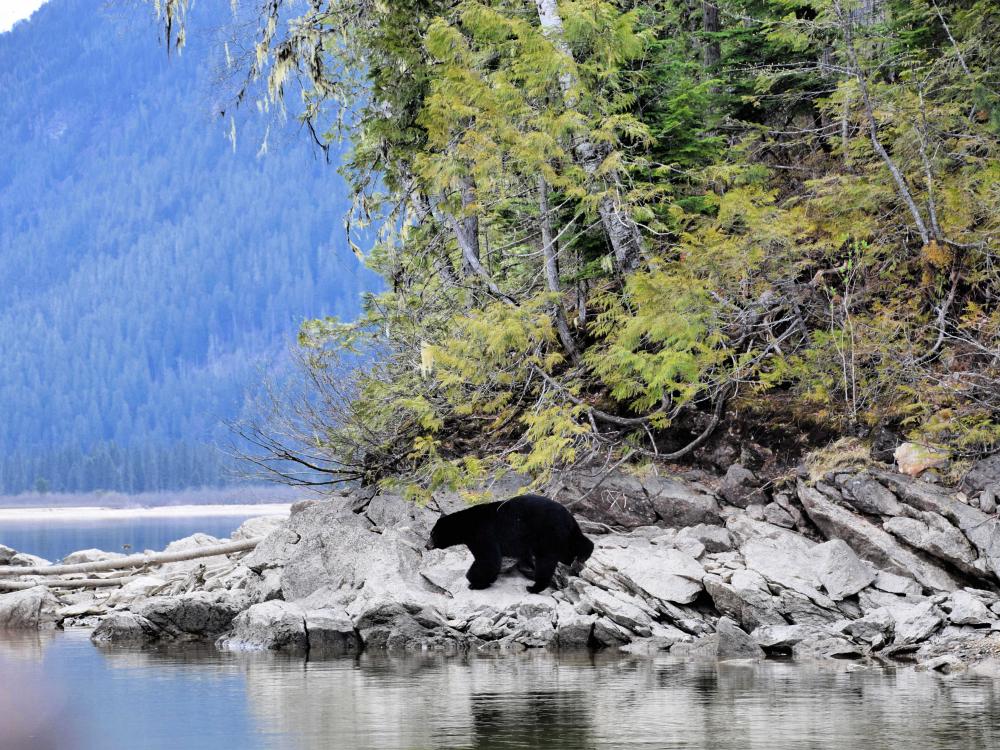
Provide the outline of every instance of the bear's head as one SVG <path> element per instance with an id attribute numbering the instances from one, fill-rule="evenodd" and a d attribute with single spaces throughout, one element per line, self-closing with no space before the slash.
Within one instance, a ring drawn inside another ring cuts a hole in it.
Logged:
<path id="1" fill-rule="evenodd" d="M 431 532 L 429 541 L 426 546 L 427 550 L 447 548 L 462 543 L 461 535 L 459 525 L 453 515 L 444 515 L 438 519 Z"/>

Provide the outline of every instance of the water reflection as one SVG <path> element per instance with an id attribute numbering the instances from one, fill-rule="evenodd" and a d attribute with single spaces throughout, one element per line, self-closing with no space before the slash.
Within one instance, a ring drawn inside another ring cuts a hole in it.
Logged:
<path id="1" fill-rule="evenodd" d="M 82 749 L 149 748 L 409 749 L 498 750 L 502 748 L 688 748 L 729 750 L 780 750 L 784 748 L 907 748 L 907 749 L 1000 747 L 1000 730 L 993 725 L 1000 703 L 997 684 L 987 678 L 947 678 L 908 670 L 866 669 L 843 663 L 718 664 L 603 654 L 556 657 L 542 653 L 482 657 L 390 656 L 370 654 L 327 661 L 311 661 L 267 655 L 217 653 L 211 648 L 166 648 L 148 651 L 94 649 L 81 634 L 68 633 L 47 641 L 7 641 L 0 654 L 24 649 L 39 678 L 61 686 L 91 731 Z"/>

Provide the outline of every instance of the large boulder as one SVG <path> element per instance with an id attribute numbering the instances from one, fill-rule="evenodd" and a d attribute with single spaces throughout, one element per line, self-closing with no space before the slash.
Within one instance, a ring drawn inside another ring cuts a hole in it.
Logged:
<path id="1" fill-rule="evenodd" d="M 989 488 L 995 488 L 1000 489 L 1000 453 L 993 455 L 977 461 L 966 472 L 961 482 L 962 488 L 970 494 L 980 492 Z"/>
<path id="2" fill-rule="evenodd" d="M 128 611 L 113 613 L 103 619 L 91 635 L 91 641 L 98 645 L 137 646 L 145 645 L 158 641 L 163 634 L 162 630 L 145 617 Z"/>
<path id="3" fill-rule="evenodd" d="M 717 656 L 720 660 L 741 659 L 748 659 L 759 660 L 764 658 L 764 651 L 749 634 L 742 630 L 737 624 L 727 617 L 721 617 L 717 625 Z"/>
<path id="4" fill-rule="evenodd" d="M 279 651 L 296 654 L 305 654 L 308 650 L 308 639 L 305 624 L 305 614 L 299 605 L 282 601 L 268 601 L 253 605 L 232 619 L 232 630 L 215 642 L 221 650 L 238 651 Z"/>
<path id="5" fill-rule="evenodd" d="M 920 511 L 936 513 L 944 518 L 960 530 L 981 556 L 977 562 L 977 568 L 991 573 L 995 578 L 1000 578 L 1000 520 L 994 515 L 988 514 L 959 501 L 950 493 L 921 481 L 886 472 L 875 472 L 878 477 L 892 489 L 903 502 Z"/>
<path id="6" fill-rule="evenodd" d="M 362 647 L 361 640 L 346 612 L 341 609 L 326 608 L 307 611 L 305 615 L 305 626 L 310 658 L 341 655 L 358 653 Z"/>
<path id="7" fill-rule="evenodd" d="M 246 606 L 246 602 L 228 592 L 216 592 L 197 591 L 175 596 L 159 596 L 151 598 L 133 609 L 134 613 L 146 619 L 161 632 L 161 637 L 182 640 L 196 640 L 216 637 L 229 628 L 234 618 Z"/>
<path id="8" fill-rule="evenodd" d="M 671 477 L 650 477 L 643 480 L 643 485 L 650 498 L 657 516 L 659 525 L 675 528 L 682 528 L 702 525 L 717 525 L 722 523 L 719 503 L 710 490 L 697 483 Z"/>
<path id="9" fill-rule="evenodd" d="M 958 587 L 957 582 L 949 573 L 900 544 L 887 532 L 852 512 L 833 503 L 816 490 L 800 480 L 797 488 L 800 501 L 813 523 L 829 538 L 839 538 L 845 541 L 863 558 L 886 570 L 904 576 L 911 576 L 924 586 L 940 591 L 949 591 Z"/>
<path id="10" fill-rule="evenodd" d="M 944 607 L 949 610 L 948 619 L 952 624 L 961 626 L 965 625 L 977 627 L 989 626 L 998 619 L 981 600 L 965 590 L 959 590 L 952 593 Z"/>
<path id="11" fill-rule="evenodd" d="M 856 510 L 867 515 L 894 516 L 903 515 L 904 507 L 890 490 L 867 472 L 857 474 L 843 474 L 837 475 L 837 482 L 844 500 Z"/>
<path id="12" fill-rule="evenodd" d="M 875 580 L 876 572 L 869 566 L 862 562 L 847 543 L 839 539 L 834 539 L 814 547 L 811 551 L 811 557 L 817 577 L 830 597 L 835 601 L 839 601 L 862 590 Z"/>
<path id="13" fill-rule="evenodd" d="M 62 606 L 58 599 L 47 587 L 39 585 L 28 589 L 0 595 L 0 629 L 45 629 L 58 627 L 61 617 L 58 613 Z"/>
<path id="14" fill-rule="evenodd" d="M 736 507 L 745 508 L 752 504 L 766 504 L 766 497 L 760 489 L 761 482 L 752 471 L 740 464 L 733 464 L 727 470 L 720 484 L 719 492 L 726 502 Z"/>
<path id="15" fill-rule="evenodd" d="M 696 483 L 672 477 L 651 476 L 641 477 L 620 473 L 590 475 L 575 473 L 558 478 L 546 491 L 567 505 L 575 514 L 579 514 L 592 521 L 629 529 L 656 524 L 669 527 L 678 528 L 700 524 L 719 524 L 721 520 L 719 504 L 710 490 Z"/>

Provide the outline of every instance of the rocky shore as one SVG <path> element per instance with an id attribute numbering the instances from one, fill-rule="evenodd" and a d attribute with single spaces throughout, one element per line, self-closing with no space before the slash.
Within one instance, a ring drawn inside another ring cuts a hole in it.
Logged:
<path id="1" fill-rule="evenodd" d="M 526 580 L 512 568 L 487 590 L 470 591 L 463 576 L 472 558 L 465 548 L 425 551 L 424 546 L 438 510 L 417 507 L 394 495 L 343 494 L 295 505 L 289 519 L 252 518 L 232 539 L 264 538 L 248 553 L 171 563 L 139 572 L 125 586 L 67 591 L 45 585 L 43 577 L 17 579 L 36 586 L 0 595 L 0 628 L 93 627 L 92 641 L 102 645 L 142 645 L 179 640 L 210 640 L 224 650 L 275 650 L 315 657 L 371 649 L 468 651 L 605 648 L 729 659 L 761 659 L 769 656 L 904 661 L 945 673 L 965 669 L 1000 676 L 1000 527 L 995 498 L 1000 485 L 1000 455 L 973 466 L 959 487 L 951 488 L 876 466 L 833 469 L 811 479 L 803 473 L 772 487 L 763 487 L 750 470 L 736 464 L 724 477 L 690 476 L 575 475 L 552 486 L 552 493 L 572 508 L 597 548 L 578 577 L 560 570 L 558 590 L 528 594 Z M 175 551 L 220 543 L 200 533 L 167 547 Z M 37 561 L 0 547 L 0 564 L 38 565 Z M 108 554 L 88 549 L 63 563 L 101 559 Z M 458 497 L 439 500 L 445 511 L 462 507 Z"/>

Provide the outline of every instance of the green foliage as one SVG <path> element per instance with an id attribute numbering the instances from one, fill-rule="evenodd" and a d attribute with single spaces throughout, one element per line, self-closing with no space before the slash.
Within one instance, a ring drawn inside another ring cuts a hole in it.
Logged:
<path id="1" fill-rule="evenodd" d="M 674 2 L 463 0 L 452 5 L 408 2 L 398 16 L 386 3 L 332 0 L 322 5 L 339 45 L 321 47 L 338 64 L 302 69 L 315 96 L 362 82 L 350 164 L 362 220 L 385 228 L 369 260 L 390 282 L 390 290 L 372 299 L 351 343 L 378 352 L 378 376 L 362 376 L 363 428 L 405 451 L 405 467 L 380 464 L 372 479 L 406 484 L 415 497 L 514 468 L 538 481 L 568 463 L 671 453 L 730 398 L 739 415 L 857 435 L 880 425 L 967 451 L 989 450 L 1000 438 L 1000 307 L 997 255 L 1000 212 L 996 51 L 1000 43 L 995 3 L 886 2 L 874 8 L 845 0 L 720 0 L 718 29 L 698 4 Z M 639 267 L 622 263 L 622 237 L 633 229 L 642 237 Z M 327 340 L 343 346 L 342 334 L 330 330 Z"/>

